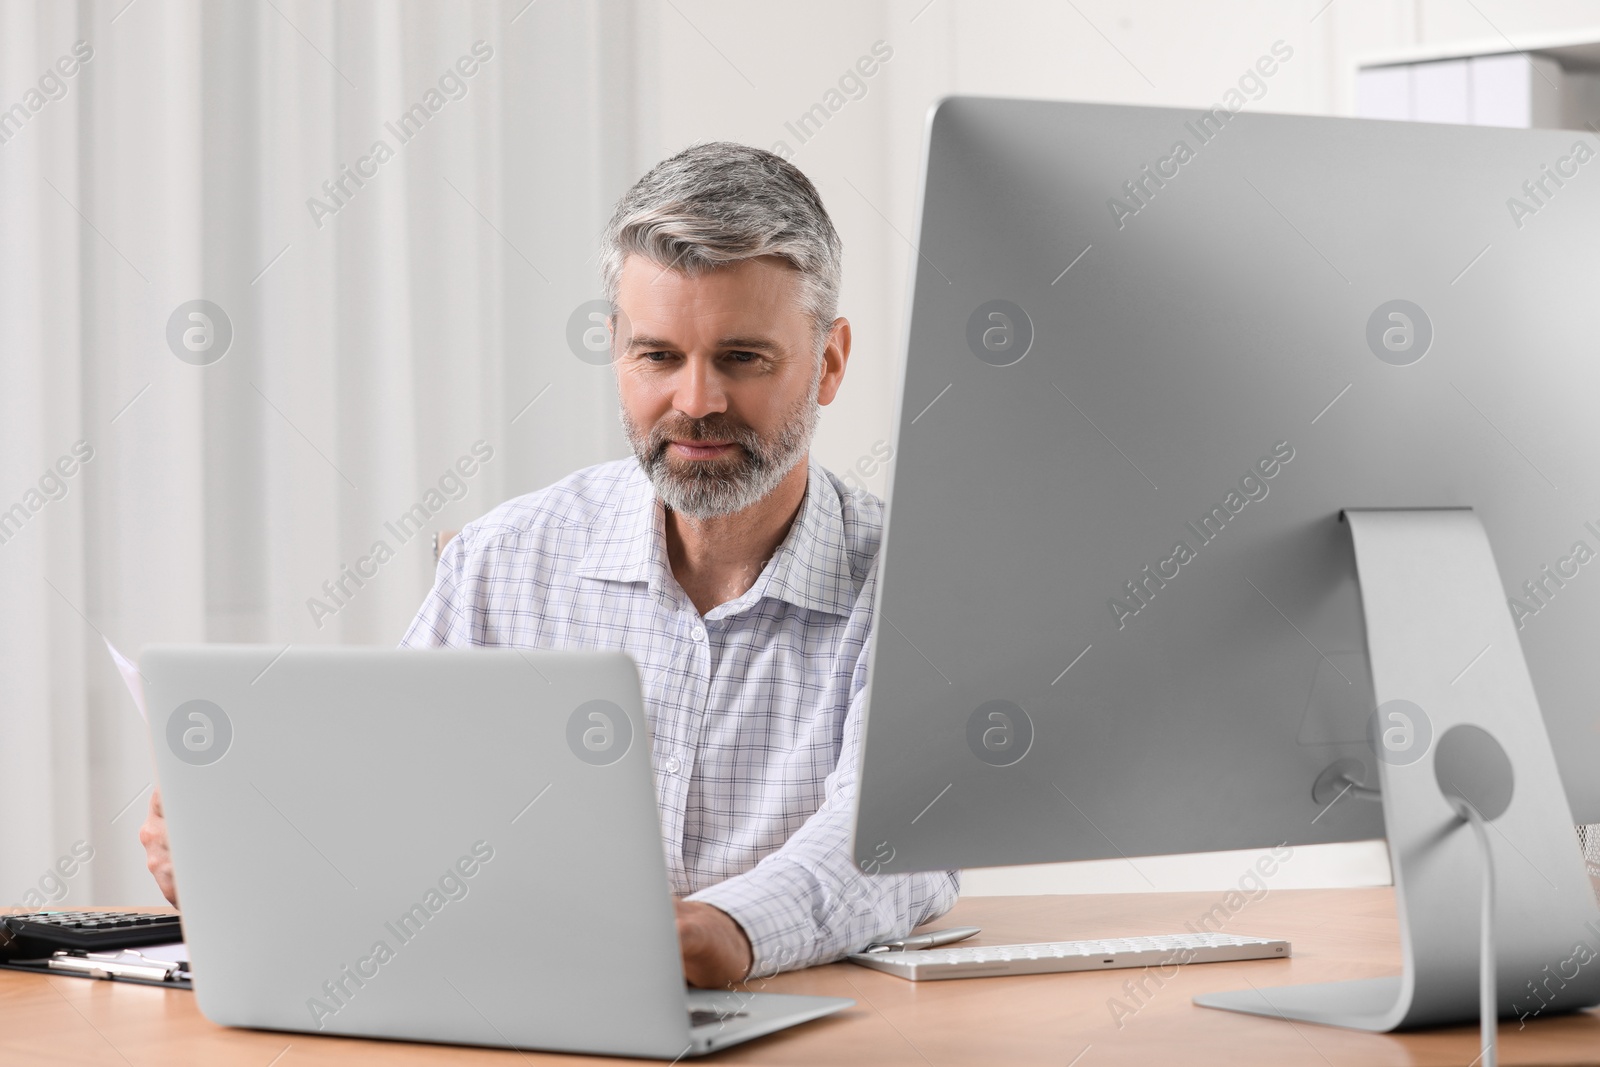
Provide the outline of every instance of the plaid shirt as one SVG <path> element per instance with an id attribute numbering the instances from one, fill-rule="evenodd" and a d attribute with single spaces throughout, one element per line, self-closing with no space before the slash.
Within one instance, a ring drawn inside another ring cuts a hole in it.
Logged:
<path id="1" fill-rule="evenodd" d="M 666 553 L 663 507 L 635 458 L 582 469 L 549 487 L 505 503 L 467 527 L 445 548 L 432 590 L 401 644 L 408 647 L 484 645 L 624 650 L 637 660 L 654 744 L 655 782 L 672 893 L 714 905 L 738 921 L 753 944 L 753 975 L 830 962 L 875 940 L 898 936 L 948 910 L 957 898 L 957 871 L 868 876 L 856 868 L 848 854 L 862 734 L 883 503 L 809 461 L 807 491 L 791 529 L 749 591 L 700 615 L 671 572 Z"/>

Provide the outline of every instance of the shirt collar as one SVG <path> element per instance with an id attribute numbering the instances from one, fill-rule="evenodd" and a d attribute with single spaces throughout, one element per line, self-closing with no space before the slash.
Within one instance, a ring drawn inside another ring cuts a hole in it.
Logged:
<path id="1" fill-rule="evenodd" d="M 807 489 L 799 511 L 788 533 L 751 588 L 738 598 L 713 608 L 705 617 L 715 619 L 735 614 L 768 597 L 811 610 L 846 616 L 851 615 L 862 584 L 851 570 L 839 494 L 820 465 L 808 459 Z M 642 468 L 635 462 L 628 465 L 628 474 L 617 499 L 614 522 L 593 526 L 586 554 L 575 573 L 584 577 L 627 582 L 646 582 L 653 593 L 663 595 L 677 586 L 667 560 L 664 527 L 664 509 Z"/>
<path id="2" fill-rule="evenodd" d="M 787 535 L 749 591 L 733 601 L 714 609 L 709 615 L 733 614 L 767 596 L 802 608 L 844 616 L 852 613 L 861 585 L 851 571 L 839 495 L 821 466 L 808 458 L 807 489 L 799 512 Z"/>
<path id="3" fill-rule="evenodd" d="M 666 559 L 664 533 L 664 512 L 644 471 L 635 460 L 625 465 L 625 473 L 618 490 L 611 516 L 597 521 L 592 525 L 587 550 L 576 571 L 579 576 L 626 582 L 648 582 L 652 591 L 660 593 L 669 588 L 670 571 Z"/>

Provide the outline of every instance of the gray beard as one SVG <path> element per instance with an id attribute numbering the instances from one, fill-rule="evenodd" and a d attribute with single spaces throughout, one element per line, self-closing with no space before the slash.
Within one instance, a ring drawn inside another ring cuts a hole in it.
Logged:
<path id="1" fill-rule="evenodd" d="M 817 401 L 823 364 L 820 360 L 805 398 L 790 411 L 769 442 L 747 426 L 726 423 L 719 417 L 675 423 L 688 432 L 661 433 L 659 428 L 646 433 L 634 425 L 619 401 L 619 413 L 624 432 L 641 466 L 665 506 L 689 519 L 702 520 L 730 515 L 749 508 L 770 494 L 806 455 L 820 417 L 820 406 Z M 673 462 L 668 452 L 671 438 L 690 440 L 730 440 L 736 444 L 730 455 L 715 460 Z"/>

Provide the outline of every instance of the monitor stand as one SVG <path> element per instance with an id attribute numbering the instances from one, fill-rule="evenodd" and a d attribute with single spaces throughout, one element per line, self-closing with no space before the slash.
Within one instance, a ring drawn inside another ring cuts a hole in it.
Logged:
<path id="1" fill-rule="evenodd" d="M 1194 998 L 1202 1006 L 1371 1031 L 1467 1023 L 1479 1018 L 1479 942 L 1482 869 L 1476 836 L 1441 789 L 1443 781 L 1457 788 L 1488 818 L 1495 884 L 1496 1002 L 1501 1016 L 1526 1020 L 1600 1004 L 1600 911 L 1579 849 L 1569 805 L 1485 531 L 1472 509 L 1348 510 L 1377 707 L 1375 755 L 1399 917 L 1402 970 L 1397 976 L 1208 994 Z M 1484 762 L 1446 765 L 1463 747 L 1447 743 L 1441 756 L 1440 739 L 1461 726 L 1449 740 L 1472 737 L 1504 752 Z"/>

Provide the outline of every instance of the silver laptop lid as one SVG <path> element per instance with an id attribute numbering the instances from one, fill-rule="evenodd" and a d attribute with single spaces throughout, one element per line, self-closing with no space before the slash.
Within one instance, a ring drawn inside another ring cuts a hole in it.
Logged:
<path id="1" fill-rule="evenodd" d="M 672 1058 L 690 1044 L 684 985 L 655 802 L 648 731 L 635 664 L 625 653 L 488 650 L 281 649 L 262 646 L 155 646 L 141 655 L 151 728 L 199 1006 L 217 1024 L 286 1030 Z"/>

